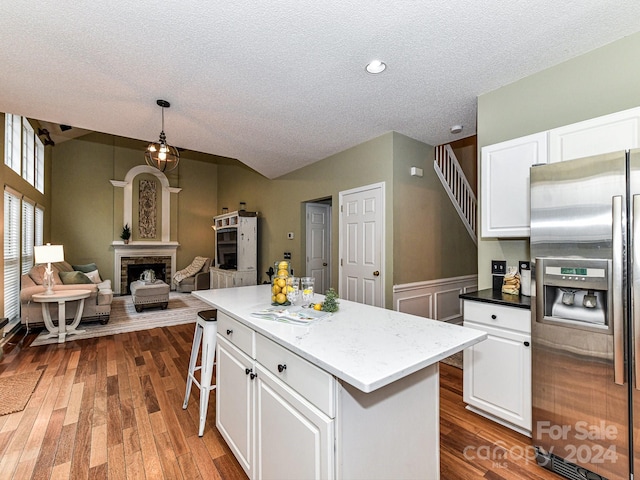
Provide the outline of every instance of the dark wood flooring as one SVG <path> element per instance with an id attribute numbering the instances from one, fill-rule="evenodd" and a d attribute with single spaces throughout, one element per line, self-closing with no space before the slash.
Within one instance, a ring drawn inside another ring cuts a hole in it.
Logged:
<path id="1" fill-rule="evenodd" d="M 4 347 L 4 355 L 0 363 L 0 377 L 41 369 L 44 374 L 24 411 L 0 417 L 0 479 L 219 479 L 230 480 L 247 478 L 215 427 L 215 401 L 213 392 L 204 437 L 197 436 L 198 406 L 195 388 L 187 410 L 182 409 L 186 375 L 194 325 L 183 325 L 39 347 L 29 347 L 36 333 L 20 334 Z M 441 363 L 441 476 L 442 480 L 471 479 L 513 480 L 522 479 L 557 480 L 561 478 L 538 467 L 528 458 L 529 439 L 466 410 L 462 401 L 462 370 Z"/>

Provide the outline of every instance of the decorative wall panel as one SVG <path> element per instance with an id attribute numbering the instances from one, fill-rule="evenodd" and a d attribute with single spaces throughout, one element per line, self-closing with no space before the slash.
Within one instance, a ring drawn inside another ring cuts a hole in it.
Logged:
<path id="1" fill-rule="evenodd" d="M 156 184 L 155 180 L 147 180 L 141 179 L 139 183 L 139 238 L 144 239 L 152 239 L 156 238 L 157 201 L 156 190 Z"/>

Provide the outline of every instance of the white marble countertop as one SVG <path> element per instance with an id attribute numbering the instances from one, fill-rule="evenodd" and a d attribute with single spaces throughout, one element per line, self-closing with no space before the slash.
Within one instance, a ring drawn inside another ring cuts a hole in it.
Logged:
<path id="1" fill-rule="evenodd" d="M 297 325 L 254 317 L 250 314 L 270 307 L 270 285 L 261 285 L 221 289 L 193 291 L 193 295 L 316 365 L 338 378 L 366 393 L 371 392 L 443 359 L 486 338 L 485 332 L 398 312 L 339 299 L 339 311 L 308 325 Z M 316 295 L 316 300 L 322 300 L 322 295 Z"/>

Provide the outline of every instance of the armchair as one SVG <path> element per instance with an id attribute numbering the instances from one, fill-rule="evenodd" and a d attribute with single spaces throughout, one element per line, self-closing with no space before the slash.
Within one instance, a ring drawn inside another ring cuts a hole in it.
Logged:
<path id="1" fill-rule="evenodd" d="M 210 289 L 210 270 L 212 259 L 204 257 L 196 257 L 192 263 L 186 268 L 176 273 L 173 277 L 173 281 L 176 291 L 186 293 L 198 290 Z"/>

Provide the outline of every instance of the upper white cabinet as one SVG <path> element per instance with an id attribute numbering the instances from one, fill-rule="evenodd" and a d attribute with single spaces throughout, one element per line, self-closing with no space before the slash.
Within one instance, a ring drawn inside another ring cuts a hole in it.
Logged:
<path id="1" fill-rule="evenodd" d="M 530 210 L 529 169 L 534 164 L 557 162 L 640 147 L 640 107 L 623 111 L 496 144 L 483 147 L 481 151 L 481 229 L 483 237 L 530 237 Z"/>
<path id="2" fill-rule="evenodd" d="M 554 129 L 549 132 L 549 162 L 564 161 L 584 157 L 640 147 L 640 108 L 634 108 L 620 112 L 591 119 Z"/>
<path id="3" fill-rule="evenodd" d="M 547 131 L 492 145 L 483 147 L 481 153 L 481 193 L 482 237 L 526 237 L 530 235 L 529 174 L 530 167 L 535 164 L 547 163 Z"/>

